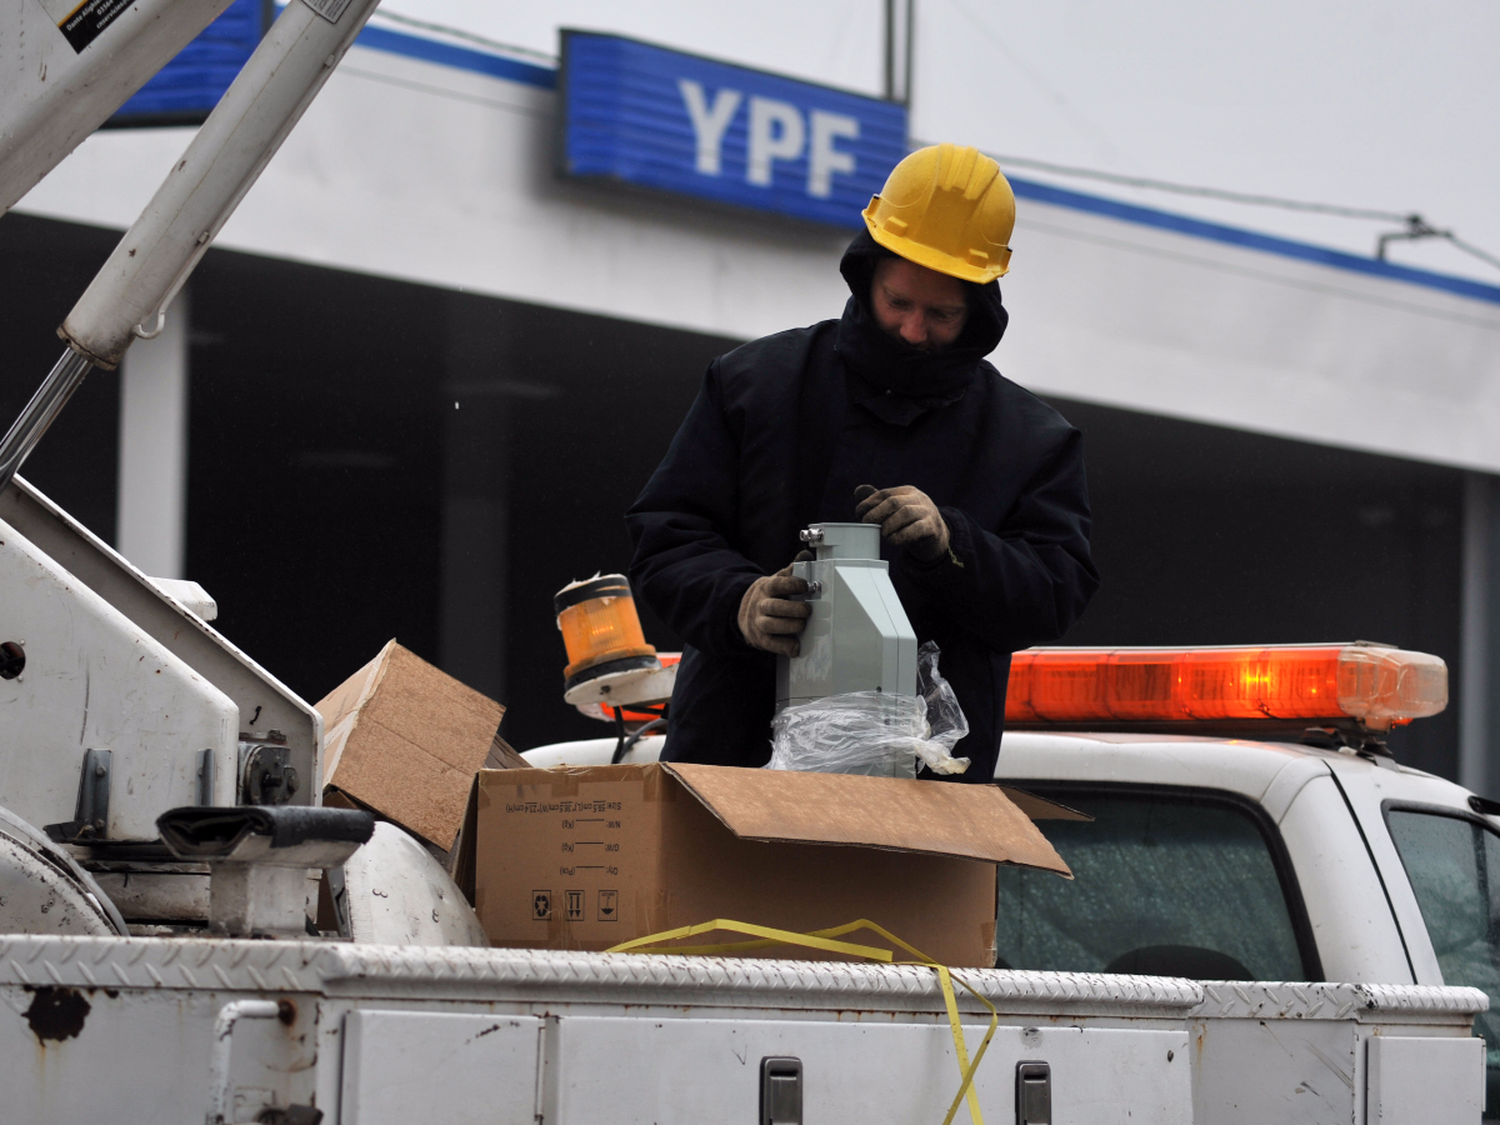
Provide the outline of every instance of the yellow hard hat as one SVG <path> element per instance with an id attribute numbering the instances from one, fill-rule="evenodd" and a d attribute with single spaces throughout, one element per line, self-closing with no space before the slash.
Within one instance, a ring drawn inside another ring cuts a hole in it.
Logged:
<path id="1" fill-rule="evenodd" d="M 907 260 L 962 280 L 983 284 L 1006 274 L 1011 254 L 1008 242 L 1015 224 L 1014 193 L 996 162 L 974 148 L 944 143 L 920 149 L 908 155 L 893 169 L 880 193 L 872 198 L 862 217 L 876 242 Z"/>

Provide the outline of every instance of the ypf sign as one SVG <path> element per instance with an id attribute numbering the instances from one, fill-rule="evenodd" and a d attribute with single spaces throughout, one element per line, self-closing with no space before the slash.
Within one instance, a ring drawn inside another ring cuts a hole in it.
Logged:
<path id="1" fill-rule="evenodd" d="M 859 226 L 859 215 L 891 169 L 907 152 L 905 107 L 890 102 L 676 52 L 616 36 L 564 30 L 560 78 L 562 138 L 559 148 L 564 175 L 610 180 L 847 227 Z"/>

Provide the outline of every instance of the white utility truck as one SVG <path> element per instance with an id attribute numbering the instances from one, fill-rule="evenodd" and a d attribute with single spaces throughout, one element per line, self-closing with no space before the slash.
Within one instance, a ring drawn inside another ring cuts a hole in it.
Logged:
<path id="1" fill-rule="evenodd" d="M 1061 720 L 1043 690 L 1026 690 L 1035 721 L 1082 733 L 1012 733 L 999 758 L 1005 779 L 1091 815 L 1049 825 L 1077 880 L 1000 870 L 997 968 L 955 970 L 956 999 L 933 966 L 492 949 L 447 872 L 407 834 L 360 811 L 320 808 L 324 737 L 319 713 L 215 631 L 201 590 L 148 578 L 14 473 L 91 367 L 113 368 L 132 340 L 159 332 L 173 296 L 352 40 L 374 0 L 292 0 L 60 330 L 68 350 L 0 445 L 0 992 L 0 1122 L 512 1123 L 867 1122 L 1249 1123 L 1477 1122 L 1484 1098 L 1486 1014 L 1495 976 L 1491 807 L 1451 785 L 1391 764 L 1370 735 L 1393 717 L 1370 708 L 1436 676 L 1431 658 L 1335 650 L 1337 690 L 1294 724 L 1217 717 L 1188 736 L 1152 731 L 1102 734 L 1109 723 Z M 227 0 L 24 0 L 0 7 L 0 212 L 11 206 L 226 4 Z M 326 870 L 337 932 L 309 932 L 309 890 Z M 1373 695 L 1345 692 L 1341 669 L 1375 663 L 1396 677 Z M 539 764 L 611 757 L 610 742 L 533 751 Z M 1241 678 L 1248 699 L 1274 678 L 1262 661 Z M 1074 665 L 1117 667 L 1119 654 L 1074 657 Z M 643 739 L 627 752 L 649 757 L 660 745 Z"/>

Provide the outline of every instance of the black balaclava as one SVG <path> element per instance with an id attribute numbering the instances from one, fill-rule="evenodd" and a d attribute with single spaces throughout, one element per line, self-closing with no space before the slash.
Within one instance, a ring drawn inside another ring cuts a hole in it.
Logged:
<path id="1" fill-rule="evenodd" d="M 851 292 L 838 329 L 836 351 L 845 364 L 862 379 L 893 394 L 915 400 L 955 399 L 973 382 L 980 362 L 994 349 L 1002 337 L 1008 321 L 997 281 L 982 285 L 961 281 L 968 301 L 968 317 L 958 340 L 938 353 L 928 353 L 882 331 L 871 309 L 871 289 L 876 266 L 881 260 L 898 256 L 875 241 L 867 230 L 862 230 L 846 249 L 839 268 Z"/>

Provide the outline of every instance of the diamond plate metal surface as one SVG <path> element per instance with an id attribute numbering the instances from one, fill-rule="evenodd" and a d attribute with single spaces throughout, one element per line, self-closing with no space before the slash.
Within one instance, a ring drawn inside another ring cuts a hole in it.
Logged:
<path id="1" fill-rule="evenodd" d="M 312 943 L 152 939 L 148 938 L 89 939 L 0 936 L 0 984 L 38 985 L 53 984 L 77 987 L 317 992 L 323 977 L 317 966 L 326 948 Z"/>
<path id="2" fill-rule="evenodd" d="M 617 1003 L 822 1010 L 940 1011 L 943 1001 L 935 972 L 923 966 L 655 955 L 601 954 L 532 950 L 376 946 L 325 942 L 0 936 L 0 984 L 267 992 L 306 992 L 356 999 L 362 997 L 602 1004 Z M 1071 1013 L 1096 1016 L 1358 1020 L 1368 1021 L 1444 1015 L 1462 1019 L 1488 1009 L 1488 998 L 1478 989 L 1366 984 L 1197 982 L 1161 977 L 963 969 L 954 972 L 1003 1011 L 1014 1013 Z M 961 989 L 960 1004 L 969 1011 L 981 1007 Z"/>
<path id="3" fill-rule="evenodd" d="M 1253 1018 L 1347 1020 L 1379 1020 L 1403 1016 L 1453 1015 L 1470 1017 L 1489 1008 L 1487 994 L 1475 988 L 1349 983 L 1266 983 L 1202 982 L 1204 1001 L 1193 1013 L 1195 1018 Z"/>
<path id="4" fill-rule="evenodd" d="M 555 998 L 585 1002 L 656 999 L 675 1004 L 774 1006 L 778 1008 L 864 1008 L 930 1010 L 942 1008 L 942 994 L 935 972 L 924 966 L 656 955 L 598 954 L 519 950 L 427 950 L 393 947 L 342 947 L 348 977 L 329 976 L 330 992 L 357 981 L 364 988 L 376 981 L 421 988 L 426 982 L 462 981 L 470 989 L 482 985 L 513 996 L 539 992 Z M 1166 978 L 962 969 L 954 973 L 1000 1007 L 1027 1012 L 1083 1010 L 1096 1014 L 1163 1015 L 1184 1012 L 1200 1002 L 1202 991 L 1191 982 Z M 960 989 L 962 1006 L 978 1009 L 980 1005 Z"/>
<path id="5" fill-rule="evenodd" d="M 356 997 L 361 995 L 564 1002 L 611 1002 L 770 1006 L 781 1008 L 865 1008 L 933 1010 L 943 1006 L 936 974 L 927 967 L 704 957 L 609 954 L 502 949 L 470 949 L 194 939 L 101 939 L 19 937 L 0 938 L 0 983 L 163 989 L 210 989 L 240 992 L 297 991 Z M 1179 1014 L 1201 1003 L 1202 990 L 1191 982 L 1166 978 L 980 970 L 954 971 L 994 1003 L 1014 1011 L 1086 1010 L 1094 1014 Z M 960 989 L 965 1008 L 979 1006 Z"/>

